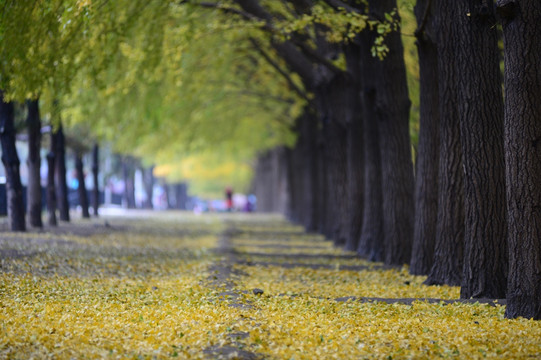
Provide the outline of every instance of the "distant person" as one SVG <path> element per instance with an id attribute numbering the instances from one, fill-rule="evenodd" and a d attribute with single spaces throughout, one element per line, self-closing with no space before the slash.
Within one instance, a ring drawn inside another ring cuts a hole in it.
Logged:
<path id="1" fill-rule="evenodd" d="M 233 208 L 233 202 L 232 198 L 233 196 L 233 192 L 231 188 L 229 187 L 227 187 L 225 192 L 226 202 L 226 210 L 229 212 L 231 212 Z"/>

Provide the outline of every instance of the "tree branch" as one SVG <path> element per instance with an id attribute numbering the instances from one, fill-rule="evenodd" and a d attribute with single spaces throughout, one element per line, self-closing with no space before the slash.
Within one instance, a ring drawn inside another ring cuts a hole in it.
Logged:
<path id="1" fill-rule="evenodd" d="M 249 38 L 254 47 L 261 55 L 278 73 L 284 77 L 291 89 L 295 91 L 299 95 L 309 103 L 311 102 L 306 92 L 296 85 L 288 73 L 281 68 L 278 63 L 273 60 L 270 55 L 266 53 L 264 49 L 259 45 L 255 39 Z"/>
<path id="2" fill-rule="evenodd" d="M 236 0 L 237 3 L 245 10 L 265 21 L 267 25 L 272 31 L 274 33 L 280 33 L 272 24 L 272 16 L 261 7 L 257 1 L 253 0 Z M 315 50 L 311 48 L 306 44 L 293 38 L 289 41 L 296 46 L 301 49 L 304 54 L 313 60 L 323 65 L 336 74 L 338 73 L 342 73 L 342 70 L 337 67 L 330 61 L 320 54 Z M 288 42 L 283 43 L 286 47 Z"/>

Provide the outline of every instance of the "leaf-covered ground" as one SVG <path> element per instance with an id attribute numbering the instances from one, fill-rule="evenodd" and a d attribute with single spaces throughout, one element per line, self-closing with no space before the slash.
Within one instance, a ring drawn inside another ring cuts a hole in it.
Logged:
<path id="1" fill-rule="evenodd" d="M 466 358 L 541 358 L 541 323 L 525 319 L 504 320 L 505 305 L 439 301 L 458 299 L 459 288 L 424 286 L 422 277 L 411 276 L 406 269 L 395 269 L 368 262 L 337 249 L 320 237 L 306 233 L 274 216 L 232 214 L 200 216 L 176 212 L 136 213 L 124 216 L 110 216 L 85 222 L 78 220 L 55 229 L 24 234 L 0 232 L 0 358 L 18 359 L 37 358 L 69 359 L 76 358 L 202 358 L 280 359 L 373 358 L 379 359 Z"/>

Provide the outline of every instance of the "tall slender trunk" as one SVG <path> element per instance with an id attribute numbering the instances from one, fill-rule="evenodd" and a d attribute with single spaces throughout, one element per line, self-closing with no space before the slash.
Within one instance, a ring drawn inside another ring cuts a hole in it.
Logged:
<path id="1" fill-rule="evenodd" d="M 145 200 L 143 204 L 143 208 L 149 209 L 153 209 L 153 195 L 154 179 L 153 172 L 154 166 L 149 166 L 151 167 L 144 168 L 142 169 L 143 175 L 143 180 L 146 196 Z"/>
<path id="2" fill-rule="evenodd" d="M 316 231 L 325 235 L 327 223 L 325 219 L 326 219 L 328 209 L 327 205 L 328 203 L 327 179 L 326 175 L 327 169 L 327 163 L 325 157 L 325 144 L 323 140 L 322 129 L 317 132 L 315 143 L 316 155 L 314 171 L 315 173 L 315 187 L 313 192 L 314 194 L 314 207 L 316 210 Z"/>
<path id="3" fill-rule="evenodd" d="M 296 124 L 297 140 L 295 145 L 291 150 L 291 159 L 289 169 L 288 168 L 290 187 L 289 186 L 290 196 L 290 214 L 288 214 L 288 219 L 293 222 L 303 224 L 303 211 L 302 207 L 303 199 L 303 193 L 301 183 L 303 177 L 306 173 L 306 169 L 300 166 L 304 163 L 299 161 L 301 154 L 302 143 L 304 142 L 304 135 L 300 130 L 300 123 L 302 116 L 296 119 Z"/>
<path id="4" fill-rule="evenodd" d="M 290 175 L 289 171 L 290 167 L 291 157 L 290 149 L 283 146 L 274 149 L 275 163 L 275 167 L 277 172 L 276 177 L 276 189 L 275 194 L 277 201 L 277 206 L 275 210 L 287 217 L 291 212 L 290 185 Z"/>
<path id="5" fill-rule="evenodd" d="M 356 251 L 359 243 L 361 231 L 363 214 L 364 182 L 364 164 L 362 136 L 362 118 L 359 117 L 350 124 L 347 136 L 347 142 L 348 146 L 347 150 L 348 172 L 348 207 L 349 212 L 345 215 L 349 218 L 347 222 L 348 226 L 346 240 L 344 248 L 349 251 Z"/>
<path id="6" fill-rule="evenodd" d="M 379 148 L 379 141 L 378 128 L 373 111 L 374 111 L 374 88 L 367 88 L 363 93 L 363 106 L 364 134 L 363 138 L 365 159 L 363 216 L 360 239 L 358 244 L 357 251 L 360 255 L 368 258 L 373 261 L 382 261 L 385 249 L 383 239 L 383 216 L 382 199 L 381 164 Z"/>
<path id="7" fill-rule="evenodd" d="M 2 161 L 5 168 L 6 180 L 7 207 L 10 227 L 12 231 L 26 231 L 25 216 L 23 198 L 23 190 L 21 182 L 19 169 L 20 163 L 16 148 L 15 130 L 14 123 L 14 106 L 12 102 L 6 102 L 3 97 L 3 92 L 0 90 L 0 140 L 2 148 Z"/>
<path id="8" fill-rule="evenodd" d="M 60 124 L 58 130 L 53 134 L 56 138 L 54 142 L 56 144 L 55 153 L 55 162 L 56 184 L 57 204 L 59 212 L 59 219 L 62 221 L 70 221 L 69 207 L 68 194 L 68 190 L 66 178 L 66 169 L 65 146 L 65 136 L 64 136 L 62 124 Z"/>
<path id="9" fill-rule="evenodd" d="M 363 88 L 361 96 L 363 126 L 364 168 L 364 186 L 363 215 L 361 231 L 357 252 L 362 256 L 374 261 L 382 261 L 384 253 L 383 218 L 382 197 L 381 163 L 378 126 L 377 121 L 375 97 L 377 76 L 376 67 L 379 60 L 371 56 L 370 50 L 375 36 L 372 32 L 364 32 L 359 35 L 359 40 L 361 47 L 361 67 L 360 72 Z"/>
<path id="10" fill-rule="evenodd" d="M 327 167 L 326 173 L 327 177 L 328 201 L 327 236 L 334 241 L 335 245 L 345 245 L 347 239 L 350 235 L 351 228 L 350 197 L 349 167 L 348 154 L 348 133 L 353 122 L 357 121 L 358 112 L 356 110 L 358 99 L 355 92 L 356 87 L 355 78 L 342 74 L 337 74 L 318 91 L 317 98 L 323 123 L 323 130 L 325 134 L 325 148 Z"/>
<path id="11" fill-rule="evenodd" d="M 376 83 L 376 112 L 379 130 L 382 171 L 382 180 L 385 256 L 384 261 L 388 264 L 402 265 L 410 262 L 412 247 L 414 209 L 413 204 L 413 170 L 409 129 L 409 118 L 410 102 L 408 92 L 402 42 L 399 30 L 387 34 L 386 41 L 389 51 L 385 58 L 377 64 L 378 81 Z M 370 11 L 382 18 L 397 7 L 396 0 L 369 0 Z"/>
<path id="12" fill-rule="evenodd" d="M 306 119 L 307 133 L 307 143 L 305 148 L 307 165 L 307 172 L 304 176 L 304 181 L 302 185 L 304 192 L 304 223 L 307 231 L 312 232 L 316 232 L 318 229 L 318 218 L 322 205 L 320 195 L 318 188 L 319 184 L 318 159 L 318 143 L 317 139 L 318 135 L 317 118 L 310 114 L 309 113 Z"/>
<path id="13" fill-rule="evenodd" d="M 46 197 L 47 201 L 48 221 L 49 226 L 57 226 L 56 207 L 55 175 L 54 171 L 55 163 L 55 157 L 53 152 L 49 152 L 47 155 L 48 172 L 47 179 L 47 184 Z"/>
<path id="14" fill-rule="evenodd" d="M 348 71 L 351 74 L 349 87 L 346 94 L 349 102 L 349 111 L 346 118 L 348 129 L 346 140 L 347 146 L 347 166 L 348 180 L 347 199 L 348 203 L 346 216 L 348 217 L 346 233 L 346 238 L 345 249 L 351 251 L 356 251 L 359 243 L 363 216 L 364 180 L 364 151 L 362 137 L 363 139 L 363 124 L 361 100 L 361 91 L 362 87 L 360 70 L 362 66 L 361 43 L 360 45 L 358 36 L 358 41 L 352 42 L 344 46 L 344 50 Z"/>
<path id="15" fill-rule="evenodd" d="M 134 209 L 136 206 L 135 199 L 134 168 L 133 160 L 128 155 L 122 159 L 122 167 L 124 183 L 125 183 L 124 190 L 124 203 L 127 209 Z"/>
<path id="16" fill-rule="evenodd" d="M 314 171 L 316 151 L 314 146 L 315 140 L 314 126 L 315 120 L 309 112 L 311 110 L 307 109 L 297 120 L 296 131 L 298 135 L 296 145 L 291 151 L 290 178 L 291 189 L 290 193 L 291 200 L 292 220 L 301 224 L 305 227 L 307 231 L 314 231 L 316 223 L 315 214 L 315 186 Z"/>
<path id="17" fill-rule="evenodd" d="M 173 208 L 172 202 L 171 199 L 171 190 L 170 192 L 171 186 L 164 180 L 162 184 L 164 190 L 164 194 L 166 201 L 166 209 L 169 210 Z"/>
<path id="18" fill-rule="evenodd" d="M 506 187 L 508 216 L 509 266 L 506 317 L 515 318 L 519 316 L 541 320 L 541 182 L 541 148 L 540 144 L 541 134 L 541 62 L 541 26 L 541 3 L 537 0 L 498 0 L 498 10 L 503 21 L 505 73 L 505 100 L 504 143 L 506 170 Z"/>
<path id="19" fill-rule="evenodd" d="M 57 204 L 56 206 L 57 201 L 55 185 L 55 164 L 56 138 L 51 130 L 50 137 L 50 149 L 47 155 L 47 162 L 48 166 L 47 181 L 46 197 L 47 201 L 48 223 L 51 226 L 57 226 L 57 219 L 56 214 Z"/>
<path id="20" fill-rule="evenodd" d="M 457 17 L 456 10 L 453 2 L 437 1 L 434 10 L 438 25 L 438 71 L 440 127 L 440 152 L 438 178 L 438 215 L 433 265 L 426 281 L 427 284 L 446 284 L 456 286 L 461 284 L 463 261 L 464 231 L 464 195 L 462 153 L 460 138 L 458 103 L 459 80 L 462 75 L 456 64 L 456 47 L 459 43 Z"/>
<path id="21" fill-rule="evenodd" d="M 499 64 L 498 34 L 495 26 L 496 18 L 492 4 L 482 6 L 469 0 L 454 0 L 460 14 L 470 13 L 470 17 L 462 16 L 458 18 L 460 41 L 456 56 L 461 70 L 461 81 L 459 95 L 459 108 L 464 175 L 465 236 L 464 243 L 464 264 L 462 277 L 461 298 L 504 298 L 506 293 L 507 279 L 507 230 L 505 204 L 505 172 L 503 142 L 503 100 L 501 88 L 502 82 Z"/>
<path id="22" fill-rule="evenodd" d="M 336 245 L 344 245 L 346 240 L 347 218 L 348 210 L 347 187 L 348 183 L 347 164 L 346 137 L 347 131 L 345 126 L 335 121 L 331 121 L 326 128 L 327 137 L 326 148 L 327 172 L 328 202 L 328 238 L 333 241 Z"/>
<path id="23" fill-rule="evenodd" d="M 416 163 L 415 192 L 415 220 L 410 273 L 417 275 L 428 275 L 433 265 L 437 223 L 438 199 L 439 135 L 439 107 L 437 38 L 433 10 L 433 3 L 429 0 L 418 0 L 415 9 L 418 25 L 418 29 L 416 33 L 420 75 L 420 126 L 418 152 Z"/>
<path id="24" fill-rule="evenodd" d="M 175 193 L 176 199 L 175 204 L 177 208 L 178 209 L 182 210 L 186 210 L 187 194 L 187 185 L 184 183 L 179 183 L 175 185 Z"/>
<path id="25" fill-rule="evenodd" d="M 41 145 L 41 123 L 39 109 L 39 100 L 28 100 L 26 103 L 28 112 L 26 122 L 28 134 L 28 156 L 27 160 L 28 174 L 27 197 L 27 209 L 29 224 L 33 227 L 41 228 L 43 226 L 41 214 L 42 212 L 42 200 L 41 177 L 40 169 L 41 167 L 41 159 L 40 155 Z"/>
<path id="26" fill-rule="evenodd" d="M 93 215 L 98 218 L 99 212 L 98 210 L 99 206 L 99 199 L 100 195 L 99 184 L 99 177 L 98 179 L 99 171 L 99 144 L 94 144 L 92 152 L 92 167 L 93 181 L 94 185 L 92 195 L 92 199 Z"/>
<path id="27" fill-rule="evenodd" d="M 88 197 L 87 192 L 85 181 L 84 166 L 82 156 L 83 155 L 77 152 L 75 155 L 75 166 L 77 175 L 78 185 L 78 189 L 79 205 L 81 206 L 82 214 L 82 218 L 90 218 Z"/>

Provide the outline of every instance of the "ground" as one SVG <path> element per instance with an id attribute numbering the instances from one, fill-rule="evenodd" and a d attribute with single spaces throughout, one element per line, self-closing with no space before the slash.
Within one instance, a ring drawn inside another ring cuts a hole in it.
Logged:
<path id="1" fill-rule="evenodd" d="M 318 235 L 310 234 L 274 215 L 230 214 L 198 216 L 184 212 L 133 212 L 106 215 L 87 221 L 77 219 L 72 223 L 25 234 L 0 231 L 0 358 L 204 358 L 272 359 L 427 358 L 541 358 L 541 322 L 524 319 L 509 320 L 504 318 L 505 302 L 501 300 L 458 301 L 459 288 L 423 285 L 424 278 L 409 275 L 407 268 L 391 268 L 364 260 L 338 249 Z"/>

